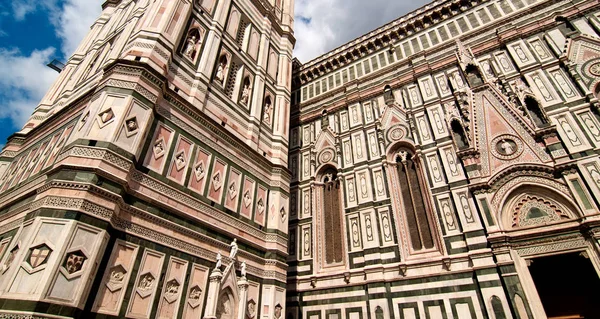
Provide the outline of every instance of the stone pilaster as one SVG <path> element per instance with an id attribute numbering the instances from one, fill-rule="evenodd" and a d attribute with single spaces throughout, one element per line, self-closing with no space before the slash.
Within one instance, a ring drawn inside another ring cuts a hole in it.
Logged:
<path id="1" fill-rule="evenodd" d="M 221 286 L 221 282 L 223 275 L 220 269 L 214 269 L 211 274 L 209 278 L 209 282 L 208 295 L 205 310 L 205 314 L 203 319 L 215 319 L 216 317 L 217 304 L 220 290 Z"/>

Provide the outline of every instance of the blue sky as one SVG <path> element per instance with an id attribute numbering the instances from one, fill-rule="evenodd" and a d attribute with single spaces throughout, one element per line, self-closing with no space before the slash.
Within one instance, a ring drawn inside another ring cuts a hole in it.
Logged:
<path id="1" fill-rule="evenodd" d="M 0 142 L 3 146 L 7 137 L 21 128 L 59 74 L 45 66 L 55 58 L 66 62 L 100 14 L 103 0 L 1 0 L 0 5 Z M 370 31 L 400 16 L 426 4 L 428 0 L 399 1 L 379 0 L 295 0 L 295 34 L 297 41 L 294 53 L 301 61 L 305 62 Z"/>
<path id="2" fill-rule="evenodd" d="M 0 141 L 0 145 L 4 144 L 8 136 L 20 129 L 58 75 L 58 73 L 44 66 L 54 58 L 66 61 L 88 30 L 101 11 L 101 0 L 45 0 L 41 1 L 27 0 L 0 1 L 0 75 Z"/>

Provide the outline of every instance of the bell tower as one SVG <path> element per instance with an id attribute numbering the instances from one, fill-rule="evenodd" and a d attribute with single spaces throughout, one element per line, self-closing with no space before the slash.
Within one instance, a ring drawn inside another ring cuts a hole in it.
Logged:
<path id="1" fill-rule="evenodd" d="M 0 315 L 33 315 L 37 317 L 94 318 L 99 315 L 132 318 L 251 318 L 284 316 L 289 202 L 288 141 L 293 45 L 293 0 L 107 0 L 102 6 L 102 13 L 23 128 L 11 136 L 0 154 L 0 301 Z"/>

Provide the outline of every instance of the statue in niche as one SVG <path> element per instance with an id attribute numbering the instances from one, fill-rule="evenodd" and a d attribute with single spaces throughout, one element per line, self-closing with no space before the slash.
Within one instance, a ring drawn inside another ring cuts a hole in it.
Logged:
<path id="1" fill-rule="evenodd" d="M 184 49 L 184 55 L 191 59 L 192 60 L 194 60 L 196 55 L 196 46 L 198 42 L 196 35 L 192 35 L 186 39 L 186 45 Z"/>
<path id="2" fill-rule="evenodd" d="M 264 110 L 263 120 L 265 123 L 269 123 L 271 122 L 271 118 L 272 108 L 270 96 L 265 99 Z"/>
<path id="3" fill-rule="evenodd" d="M 224 54 L 220 59 L 217 68 L 216 79 L 222 83 L 224 82 L 225 75 L 227 70 L 227 66 L 228 62 L 227 63 L 227 58 Z"/>
<path id="4" fill-rule="evenodd" d="M 238 249 L 237 240 L 238 239 L 234 238 L 230 245 L 230 251 L 229 258 L 231 259 L 235 259 Z"/>
<path id="5" fill-rule="evenodd" d="M 249 100 L 250 94 L 250 82 L 248 78 L 247 77 L 244 81 L 244 87 L 243 85 L 242 95 L 240 100 L 242 104 L 247 105 Z"/>

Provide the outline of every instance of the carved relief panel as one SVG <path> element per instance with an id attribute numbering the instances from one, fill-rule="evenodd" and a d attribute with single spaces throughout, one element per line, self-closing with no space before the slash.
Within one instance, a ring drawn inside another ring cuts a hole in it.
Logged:
<path id="1" fill-rule="evenodd" d="M 206 182 L 210 179 L 208 174 L 212 156 L 209 152 L 204 149 L 200 147 L 196 147 L 196 155 L 194 161 L 190 164 L 192 165 L 188 185 L 189 188 L 203 196 L 205 193 Z"/>
<path id="2" fill-rule="evenodd" d="M 171 160 L 169 170 L 167 174 L 168 178 L 180 184 L 184 184 L 187 174 L 190 161 L 194 147 L 191 141 L 179 134 L 177 141 Z"/>
<path id="3" fill-rule="evenodd" d="M 211 172 L 208 193 L 207 197 L 217 203 L 221 204 L 222 200 L 222 196 L 228 186 L 225 183 L 226 179 L 227 165 L 224 161 L 216 157 L 213 164 L 213 168 Z"/>
<path id="4" fill-rule="evenodd" d="M 166 126 L 159 122 L 153 136 L 147 153 L 145 163 L 144 165 L 150 169 L 160 174 L 162 174 L 171 143 L 174 136 L 174 131 L 170 128 Z"/>
<path id="5" fill-rule="evenodd" d="M 433 152 L 433 153 L 425 155 L 425 165 L 429 172 L 429 180 L 432 184 L 431 186 L 434 188 L 446 185 L 444 176 L 443 167 L 437 154 L 437 153 Z"/>
<path id="6" fill-rule="evenodd" d="M 247 176 L 244 179 L 244 184 L 243 186 L 241 203 L 240 214 L 248 219 L 252 219 L 253 207 L 256 189 L 256 182 Z"/>
<path id="7" fill-rule="evenodd" d="M 19 237 L 19 244 L 11 249 L 11 253 L 5 261 L 5 267 L 4 279 L 7 283 L 5 292 L 17 295 L 25 295 L 30 298 L 34 297 L 42 300 L 49 297 L 45 291 L 45 287 L 49 286 L 50 276 L 60 265 L 63 260 L 61 253 L 66 248 L 69 237 L 72 224 L 66 220 L 44 219 L 37 218 L 32 224 L 27 233 L 24 231 Z M 44 297 L 42 291 L 46 294 Z"/>
<path id="8" fill-rule="evenodd" d="M 95 276 L 97 270 L 95 266 L 98 261 L 99 253 L 103 253 L 105 246 L 108 241 L 108 235 L 102 229 L 79 223 L 74 223 L 74 227 L 69 230 L 70 236 L 64 253 L 59 261 L 60 264 L 53 280 L 47 293 L 47 298 L 64 302 L 79 307 L 83 306 L 87 300 L 87 294 L 91 283 L 89 279 Z"/>
<path id="9" fill-rule="evenodd" d="M 381 233 L 380 235 L 384 246 L 389 245 L 395 244 L 394 243 L 393 221 L 392 223 L 390 212 L 388 208 L 378 209 L 379 224 Z"/>
<path id="10" fill-rule="evenodd" d="M 526 79 L 535 95 L 543 106 L 547 106 L 559 102 L 557 95 L 554 89 L 549 83 L 550 83 L 546 77 L 545 73 L 542 71 L 535 71 L 524 75 Z"/>
<path id="11" fill-rule="evenodd" d="M 265 221 L 266 219 L 265 215 L 267 214 L 267 190 L 264 186 L 259 184 L 257 193 L 255 210 L 254 221 L 262 226 L 264 226 Z"/>
<path id="12" fill-rule="evenodd" d="M 174 257 L 170 257 L 167 270 L 165 274 L 161 295 L 157 311 L 157 318 L 177 318 L 181 297 L 183 293 L 184 282 L 186 278 L 187 268 L 188 262 L 182 259 Z"/>
<path id="13" fill-rule="evenodd" d="M 500 51 L 494 53 L 494 57 L 498 66 L 499 66 L 499 71 L 504 75 L 508 75 L 516 73 L 516 69 L 513 65 L 511 61 L 506 52 L 507 51 Z"/>
<path id="14" fill-rule="evenodd" d="M 357 187 L 357 195 L 359 203 L 372 202 L 373 198 L 373 188 L 371 179 L 371 175 L 368 169 L 364 170 L 355 172 Z"/>
<path id="15" fill-rule="evenodd" d="M 554 59 L 554 57 L 541 39 L 537 37 L 535 37 L 527 40 L 531 48 L 533 53 L 540 62 L 545 62 Z"/>
<path id="16" fill-rule="evenodd" d="M 359 163 L 368 160 L 368 157 L 366 145 L 364 138 L 364 135 L 362 131 L 355 133 L 351 135 L 352 147 L 354 151 L 353 155 L 355 163 Z"/>
<path id="17" fill-rule="evenodd" d="M 459 223 L 455 212 L 454 207 L 452 200 L 448 194 L 444 194 L 437 197 L 438 207 L 438 213 L 441 217 L 443 221 L 443 226 L 445 230 L 447 235 L 456 234 L 460 232 Z"/>
<path id="18" fill-rule="evenodd" d="M 575 113 L 578 119 L 591 141 L 596 147 L 600 146 L 600 124 L 596 115 L 588 109 L 586 108 Z"/>
<path id="19" fill-rule="evenodd" d="M 354 175 L 353 174 L 348 176 L 347 175 L 344 179 L 345 183 L 345 190 L 347 201 L 347 206 L 349 207 L 353 207 L 357 205 L 358 205 L 358 192 L 356 184 Z"/>
<path id="20" fill-rule="evenodd" d="M 342 138 L 341 146 L 342 150 L 342 159 L 343 165 L 345 168 L 350 167 L 352 166 L 354 162 L 353 157 L 353 149 L 351 139 L 348 137 L 344 138 Z"/>
<path id="21" fill-rule="evenodd" d="M 579 95 L 573 84 L 570 79 L 570 78 L 558 67 L 548 69 L 549 78 L 550 78 L 556 88 L 558 88 L 558 91 L 565 101 L 569 101 L 574 99 L 579 98 Z"/>
<path id="22" fill-rule="evenodd" d="M 451 95 L 451 91 L 449 86 L 448 85 L 448 80 L 445 74 L 443 73 L 439 73 L 441 74 L 436 74 L 434 77 L 437 88 L 442 98 L 446 97 Z"/>
<path id="23" fill-rule="evenodd" d="M 301 253 L 302 259 L 311 259 L 312 257 L 312 245 L 313 241 L 312 236 L 312 229 L 310 224 L 305 224 L 307 225 L 301 225 L 301 234 L 300 243 Z"/>
<path id="24" fill-rule="evenodd" d="M 358 214 L 347 215 L 348 232 L 350 235 L 350 252 L 359 251 L 362 249 L 361 232 L 361 228 L 360 219 Z"/>
<path id="25" fill-rule="evenodd" d="M 379 238 L 380 234 L 378 230 L 377 219 L 373 210 L 365 210 L 360 213 L 362 228 L 362 236 L 364 248 L 369 248 L 378 247 L 380 244 Z"/>
<path id="26" fill-rule="evenodd" d="M 376 201 L 377 200 L 383 200 L 387 198 L 386 184 L 384 174 L 382 168 L 376 168 L 372 170 L 374 187 L 373 185 L 373 187 Z"/>
<path id="27" fill-rule="evenodd" d="M 458 215 L 461 222 L 462 227 L 463 231 L 467 231 L 481 228 L 480 222 L 478 216 L 475 210 L 472 198 L 469 194 L 467 189 L 462 189 L 458 190 L 452 190 L 453 198 L 456 205 Z"/>
<path id="28" fill-rule="evenodd" d="M 237 211 L 240 196 L 245 196 L 239 192 L 241 189 L 242 175 L 236 168 L 230 168 L 229 177 L 226 186 L 225 207 L 233 211 Z"/>
<path id="29" fill-rule="evenodd" d="M 205 298 L 207 281 L 208 277 L 209 269 L 203 265 L 193 264 L 187 287 L 188 287 L 187 291 L 183 291 L 185 303 L 183 307 L 183 313 L 182 318 L 187 319 L 195 319 L 200 317 L 203 307 L 203 303 Z"/>
<path id="30" fill-rule="evenodd" d="M 121 240 L 117 240 L 112 250 L 111 256 L 108 263 L 103 276 L 102 283 L 98 291 L 92 311 L 99 313 L 116 316 L 119 313 L 127 285 L 129 283 L 130 277 L 139 246 Z"/>
<path id="31" fill-rule="evenodd" d="M 138 318 L 149 318 L 153 305 L 160 277 L 165 255 L 157 251 L 145 249 L 138 272 L 137 278 L 134 284 L 127 311 L 127 316 Z"/>

